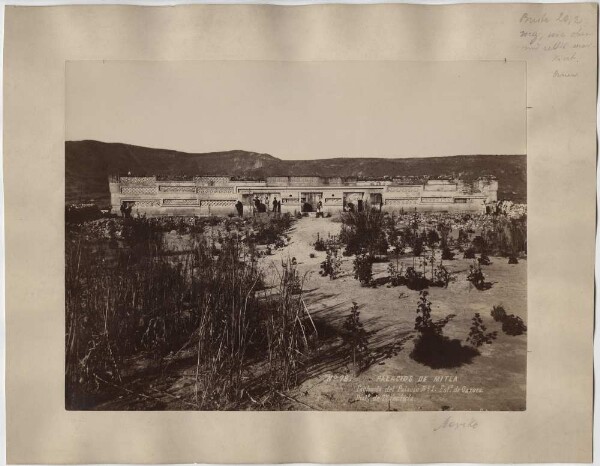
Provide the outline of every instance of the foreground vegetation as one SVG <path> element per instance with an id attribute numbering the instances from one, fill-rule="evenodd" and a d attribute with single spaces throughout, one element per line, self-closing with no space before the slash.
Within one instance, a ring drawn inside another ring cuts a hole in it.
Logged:
<path id="1" fill-rule="evenodd" d="M 373 211 L 341 214 L 339 234 L 318 235 L 313 247 L 325 257 L 318 270 L 322 280 L 341 280 L 344 260 L 351 261 L 356 293 L 349 291 L 349 300 L 361 291 L 384 285 L 420 292 L 419 300 L 397 304 L 414 322 L 412 334 L 399 333 L 385 350 L 375 340 L 357 302 L 340 309 L 342 320 L 336 329 L 308 311 L 304 275 L 296 257 L 284 257 L 296 219 L 289 215 L 260 216 L 250 219 L 230 217 L 135 219 L 109 218 L 75 219 L 67 224 L 66 263 L 66 368 L 67 408 L 92 409 L 123 396 L 140 400 L 140 409 L 165 409 L 154 398 L 170 397 L 177 409 L 276 409 L 290 399 L 290 391 L 314 374 L 333 353 L 357 376 L 398 353 L 409 337 L 415 342 L 409 357 L 420 365 L 435 369 L 458 367 L 482 355 L 482 349 L 493 345 L 499 334 L 518 336 L 526 331 L 525 322 L 497 303 L 484 314 L 473 313 L 461 339 L 446 335 L 444 328 L 455 318 L 454 312 L 433 320 L 428 288 L 436 288 L 441 293 L 460 278 L 449 264 L 458 259 L 473 261 L 468 271 L 460 275 L 476 293 L 486 293 L 496 282 L 487 270 L 492 260 L 515 261 L 526 259 L 526 218 L 513 219 L 503 215 L 400 214 L 394 215 Z M 174 373 L 185 375 L 184 389 L 166 393 L 158 382 Z M 379 263 L 386 265 L 387 275 L 376 278 L 372 266 Z M 280 250 L 275 265 L 264 260 Z M 332 352 L 331 335 L 341 345 Z M 180 248 L 168 243 L 175 237 Z"/>

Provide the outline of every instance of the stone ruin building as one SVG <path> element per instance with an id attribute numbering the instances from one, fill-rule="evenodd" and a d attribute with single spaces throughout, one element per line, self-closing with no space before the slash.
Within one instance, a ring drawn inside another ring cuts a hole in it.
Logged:
<path id="1" fill-rule="evenodd" d="M 391 211 L 486 212 L 486 206 L 497 201 L 498 182 L 492 177 L 482 177 L 472 181 L 465 181 L 448 177 L 434 179 L 427 177 L 401 177 L 374 179 L 364 179 L 353 177 L 276 176 L 259 179 L 245 179 L 227 176 L 164 177 L 158 176 L 110 176 L 111 211 L 120 215 L 124 206 L 134 215 L 159 216 L 175 215 L 190 216 L 219 215 L 236 213 L 235 205 L 239 199 L 244 205 L 244 214 L 252 214 L 256 198 L 271 211 L 274 198 L 281 202 L 281 212 L 315 212 L 320 201 L 324 213 L 351 209 L 374 208 Z"/>

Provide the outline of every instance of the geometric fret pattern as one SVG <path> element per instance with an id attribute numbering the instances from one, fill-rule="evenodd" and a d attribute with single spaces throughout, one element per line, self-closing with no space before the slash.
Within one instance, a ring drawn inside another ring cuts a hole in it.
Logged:
<path id="1" fill-rule="evenodd" d="M 152 194 L 156 193 L 156 189 L 153 187 L 145 186 L 141 185 L 134 185 L 132 186 L 122 186 L 121 189 L 121 193 L 124 194 Z"/>

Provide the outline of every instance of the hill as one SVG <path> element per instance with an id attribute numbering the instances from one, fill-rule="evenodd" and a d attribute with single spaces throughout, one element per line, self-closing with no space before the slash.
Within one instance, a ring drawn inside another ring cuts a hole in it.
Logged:
<path id="1" fill-rule="evenodd" d="M 353 176 L 372 177 L 422 175 L 455 175 L 465 179 L 471 179 L 486 175 L 495 175 L 499 184 L 499 198 L 522 203 L 526 202 L 526 155 L 460 155 L 441 157 L 407 158 L 341 158 L 310 160 L 282 160 L 267 154 L 237 150 L 197 154 L 123 144 L 87 140 L 83 141 L 66 141 L 65 146 L 66 203 L 71 203 L 92 200 L 102 206 L 109 205 L 108 174 L 123 174 L 129 172 L 136 175 L 180 175 L 213 174 L 258 177 L 282 175 L 329 176 Z"/>

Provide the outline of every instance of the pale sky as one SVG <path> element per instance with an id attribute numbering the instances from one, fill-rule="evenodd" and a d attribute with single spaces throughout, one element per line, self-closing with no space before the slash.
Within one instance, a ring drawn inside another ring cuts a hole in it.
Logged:
<path id="1" fill-rule="evenodd" d="M 182 61 L 175 62 L 111 61 L 76 61 L 67 63 L 66 102 L 66 140 L 91 139 L 198 153 L 239 149 L 270 154 L 282 159 L 308 159 L 332 157 L 415 157 L 472 154 L 526 154 L 526 68 L 524 62 L 484 61 L 438 62 L 355 62 Z"/>

